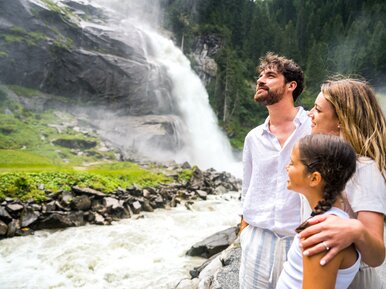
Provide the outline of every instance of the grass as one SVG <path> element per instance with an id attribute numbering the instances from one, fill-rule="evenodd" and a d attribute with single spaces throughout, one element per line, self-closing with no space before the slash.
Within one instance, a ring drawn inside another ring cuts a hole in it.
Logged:
<path id="1" fill-rule="evenodd" d="M 41 92 L 37 90 L 25 87 L 16 85 L 9 85 L 8 88 L 9 88 L 17 94 L 17 95 L 22 96 L 30 96 L 28 97 L 38 96 L 42 93 Z"/>
<path id="2" fill-rule="evenodd" d="M 63 190 L 70 190 L 72 186 L 87 187 L 95 189 L 109 194 L 119 188 L 126 188 L 135 185 L 139 187 L 156 186 L 162 183 L 171 183 L 173 180 L 160 173 L 155 173 L 144 169 L 133 163 L 127 162 L 102 163 L 97 165 L 78 167 L 74 167 L 67 165 L 55 165 L 48 159 L 43 163 L 41 158 L 35 159 L 29 154 L 9 154 L 14 157 L 17 155 L 21 157 L 26 157 L 24 161 L 16 160 L 8 162 L 9 165 L 2 164 L 0 168 L 0 199 L 4 199 L 8 197 L 25 201 L 32 199 L 37 202 L 44 201 L 47 197 L 47 193 Z M 6 155 L 1 150 L 0 155 Z M 32 163 L 26 163 L 27 158 Z"/>
<path id="3" fill-rule="evenodd" d="M 0 174 L 0 200 L 8 197 L 21 200 L 26 201 L 31 199 L 38 202 L 43 201 L 47 198 L 47 193 L 54 192 L 61 190 L 70 190 L 72 186 L 87 187 L 95 189 L 109 194 L 119 188 L 126 188 L 135 185 L 139 187 L 155 186 L 161 183 L 170 183 L 172 180 L 160 174 L 155 174 L 140 168 L 133 167 L 129 170 L 122 171 L 113 173 L 109 171 L 97 171 L 99 172 L 69 170 L 43 171 L 34 172 L 21 170 L 16 172 L 4 172 Z"/>
<path id="4" fill-rule="evenodd" d="M 28 98 L 43 96 L 40 91 L 18 86 L 9 86 L 5 88 L 0 86 L 0 201 L 8 197 L 24 201 L 31 200 L 38 202 L 44 201 L 49 193 L 61 190 L 70 190 L 72 186 L 89 187 L 109 194 L 119 188 L 126 188 L 135 185 L 139 187 L 156 186 L 160 184 L 169 183 L 175 180 L 163 173 L 161 169 L 156 166 L 145 169 L 133 163 L 116 161 L 114 151 L 103 151 L 99 150 L 100 141 L 97 135 L 93 133 L 91 129 L 84 135 L 73 127 L 76 122 L 73 116 L 67 113 L 50 110 L 39 113 L 26 109 L 15 99 L 9 94 L 7 89 L 11 90 L 20 97 Z M 178 170 L 178 177 L 180 181 L 187 181 L 191 176 L 194 170 Z M 63 146 L 69 142 L 81 143 L 86 141 L 86 145 L 80 145 L 76 148 Z M 93 145 L 87 146 L 90 141 Z"/>

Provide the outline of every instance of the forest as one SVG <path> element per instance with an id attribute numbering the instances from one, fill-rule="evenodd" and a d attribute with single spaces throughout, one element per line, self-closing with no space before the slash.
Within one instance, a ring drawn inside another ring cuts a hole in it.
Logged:
<path id="1" fill-rule="evenodd" d="M 298 102 L 307 108 L 311 107 L 323 80 L 335 74 L 341 74 L 359 78 L 365 78 L 378 92 L 382 92 L 386 73 L 386 1 L 363 0 L 203 0 L 166 0 L 164 4 L 168 15 L 165 25 L 175 33 L 175 39 L 178 45 L 183 44 L 184 53 L 188 55 L 193 48 L 196 37 L 205 34 L 214 34 L 222 38 L 222 49 L 215 55 L 215 60 L 218 65 L 218 72 L 216 77 L 207 87 L 211 104 L 217 115 L 221 125 L 227 133 L 234 147 L 241 148 L 245 134 L 252 128 L 261 123 L 266 116 L 266 109 L 254 103 L 253 98 L 256 75 L 256 66 L 261 56 L 270 51 L 287 56 L 300 64 L 305 73 L 306 89 Z"/>

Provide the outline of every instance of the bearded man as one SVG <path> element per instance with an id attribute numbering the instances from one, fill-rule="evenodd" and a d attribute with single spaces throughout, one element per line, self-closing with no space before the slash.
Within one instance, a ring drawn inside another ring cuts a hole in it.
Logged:
<path id="1" fill-rule="evenodd" d="M 304 74 L 300 67 L 292 60 L 269 52 L 261 59 L 258 68 L 258 76 L 254 100 L 266 106 L 269 115 L 263 124 L 251 130 L 245 138 L 243 154 L 243 160 L 242 217 L 240 239 L 242 254 L 239 278 L 241 289 L 255 289 L 275 288 L 279 276 L 289 248 L 295 233 L 295 228 L 301 223 L 301 200 L 299 194 L 287 189 L 287 176 L 286 167 L 289 162 L 292 149 L 297 140 L 311 132 L 311 121 L 303 107 L 295 107 L 294 103 L 303 90 Z"/>

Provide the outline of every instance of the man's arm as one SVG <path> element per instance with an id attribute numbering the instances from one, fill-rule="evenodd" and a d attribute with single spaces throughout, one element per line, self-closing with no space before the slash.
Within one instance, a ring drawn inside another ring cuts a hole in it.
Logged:
<path id="1" fill-rule="evenodd" d="M 248 136 L 245 140 L 244 144 L 243 153 L 243 181 L 242 185 L 241 202 L 241 213 L 247 191 L 248 190 L 251 179 L 252 169 L 252 159 L 248 140 Z M 241 233 L 242 231 L 248 224 L 243 217 L 242 212 L 241 215 L 241 219 L 240 228 L 239 232 Z"/>
<path id="2" fill-rule="evenodd" d="M 358 213 L 358 219 L 351 219 L 347 220 L 331 215 L 316 216 L 308 221 L 313 225 L 300 233 L 300 237 L 307 239 L 300 242 L 303 248 L 308 248 L 303 252 L 311 256 L 323 252 L 326 250 L 322 243 L 323 241 L 331 248 L 324 256 L 321 260 L 321 264 L 330 262 L 337 254 L 353 242 L 362 255 L 362 260 L 370 266 L 375 267 L 381 265 L 385 258 L 385 250 L 383 234 L 384 228 L 384 215 L 379 213 L 364 211 Z"/>

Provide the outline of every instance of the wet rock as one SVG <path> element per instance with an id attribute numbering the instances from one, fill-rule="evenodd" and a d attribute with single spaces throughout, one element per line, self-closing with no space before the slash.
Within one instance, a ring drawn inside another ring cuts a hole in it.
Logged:
<path id="1" fill-rule="evenodd" d="M 165 205 L 163 197 L 159 195 L 159 197 L 158 195 L 154 201 L 156 209 L 157 208 L 163 208 L 165 207 L 164 203 Z"/>
<path id="2" fill-rule="evenodd" d="M 208 199 L 207 198 L 207 194 L 208 196 L 207 192 L 201 190 L 197 190 L 196 192 L 199 197 L 204 200 Z"/>
<path id="3" fill-rule="evenodd" d="M 65 213 L 60 212 L 56 212 L 47 216 L 35 223 L 36 225 L 32 226 L 35 230 L 40 229 L 53 229 L 70 227 L 74 226 L 74 224 L 69 215 Z"/>
<path id="4" fill-rule="evenodd" d="M 5 208 L 1 207 L 0 208 L 0 220 L 4 221 L 5 223 L 9 223 L 12 219 L 11 215 L 9 214 Z"/>
<path id="5" fill-rule="evenodd" d="M 21 211 L 22 209 L 23 211 L 24 206 L 20 204 L 16 203 L 10 203 L 12 204 L 7 204 L 6 209 L 7 207 L 8 212 L 13 213 L 17 213 Z"/>
<path id="6" fill-rule="evenodd" d="M 0 219 L 0 236 L 3 236 L 7 234 L 8 229 L 8 225 L 2 221 Z"/>
<path id="7" fill-rule="evenodd" d="M 143 211 L 148 212 L 153 212 L 154 210 L 154 209 L 151 205 L 149 201 L 150 200 L 147 200 L 145 199 L 142 204 L 142 207 Z"/>
<path id="8" fill-rule="evenodd" d="M 20 221 L 18 219 L 14 219 L 8 224 L 7 237 L 11 237 L 15 236 L 16 232 L 16 231 L 20 229 Z"/>
<path id="9" fill-rule="evenodd" d="M 230 289 L 239 288 L 239 272 L 241 257 L 241 247 L 233 247 L 221 254 L 220 259 L 222 265 L 213 276 L 213 280 L 210 289 Z"/>
<path id="10" fill-rule="evenodd" d="M 102 197 L 107 196 L 104 193 L 90 188 L 81 188 L 77 186 L 73 186 L 72 189 L 75 193 L 80 194 L 85 194 L 93 196 Z"/>
<path id="11" fill-rule="evenodd" d="M 57 145 L 64 147 L 78 149 L 90 149 L 96 147 L 97 143 L 95 140 L 90 140 L 77 138 L 71 139 L 64 138 L 61 138 L 57 139 L 52 141 L 52 142 Z"/>
<path id="12" fill-rule="evenodd" d="M 214 234 L 210 236 L 202 241 L 195 244 L 188 250 L 186 254 L 190 256 L 200 256 L 206 258 L 208 258 L 222 251 L 235 241 L 237 237 L 238 227 L 232 227 Z"/>
<path id="13" fill-rule="evenodd" d="M 200 279 L 196 278 L 194 279 L 184 279 L 179 282 L 176 286 L 175 289 L 196 289 L 198 288 L 199 280 Z"/>
<path id="14" fill-rule="evenodd" d="M 68 207 L 73 200 L 74 198 L 74 194 L 72 192 L 68 192 L 66 191 L 62 193 L 61 196 L 60 200 L 60 204 L 63 208 Z"/>
<path id="15" fill-rule="evenodd" d="M 126 191 L 131 195 L 136 197 L 140 197 L 144 195 L 143 194 L 142 190 L 136 187 L 137 186 L 133 186 L 126 189 Z"/>
<path id="16" fill-rule="evenodd" d="M 55 201 L 52 201 L 48 203 L 42 205 L 42 212 L 44 213 L 49 212 L 56 211 L 56 208 Z"/>
<path id="17" fill-rule="evenodd" d="M 95 219 L 95 224 L 100 225 L 104 225 L 106 224 L 105 220 L 103 216 L 97 213 L 94 213 Z"/>
<path id="18" fill-rule="evenodd" d="M 134 214 L 139 214 L 141 211 L 142 207 L 140 202 L 138 201 L 136 201 L 131 204 L 131 208 Z"/>
<path id="19" fill-rule="evenodd" d="M 91 201 L 89 197 L 85 195 L 81 195 L 83 196 L 77 196 L 71 201 L 70 205 L 73 210 L 77 210 L 86 211 L 90 209 L 91 207 Z"/>
<path id="20" fill-rule="evenodd" d="M 40 215 L 40 214 L 33 210 L 33 208 L 29 207 L 27 207 L 22 211 L 20 219 L 21 225 L 21 227 L 26 227 L 30 225 L 36 221 Z"/>

